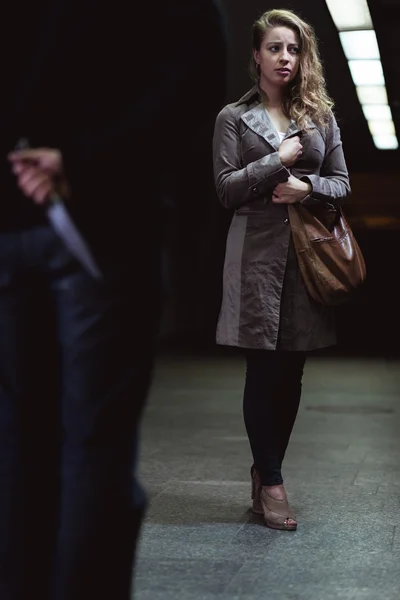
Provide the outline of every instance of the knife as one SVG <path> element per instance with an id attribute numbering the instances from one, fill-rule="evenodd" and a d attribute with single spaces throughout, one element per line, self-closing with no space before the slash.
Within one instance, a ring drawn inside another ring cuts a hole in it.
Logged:
<path id="1" fill-rule="evenodd" d="M 73 221 L 61 196 L 54 192 L 46 202 L 45 207 L 46 214 L 53 229 L 71 253 L 80 263 L 90 276 L 98 280 L 102 279 L 103 276 L 91 251 L 86 241 Z M 16 145 L 15 150 L 30 149 L 29 141 L 25 138 L 21 138 Z"/>

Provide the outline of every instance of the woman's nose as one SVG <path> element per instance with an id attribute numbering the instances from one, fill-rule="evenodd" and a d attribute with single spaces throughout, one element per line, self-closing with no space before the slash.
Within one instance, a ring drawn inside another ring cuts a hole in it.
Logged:
<path id="1" fill-rule="evenodd" d="M 289 60 L 289 55 L 288 50 L 284 48 L 281 53 L 280 58 L 281 61 L 288 62 Z"/>

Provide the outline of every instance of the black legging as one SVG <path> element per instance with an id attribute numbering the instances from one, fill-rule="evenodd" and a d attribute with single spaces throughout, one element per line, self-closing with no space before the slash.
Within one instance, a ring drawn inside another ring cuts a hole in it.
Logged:
<path id="1" fill-rule="evenodd" d="M 282 484 L 281 466 L 298 411 L 301 393 L 301 383 L 306 356 L 306 352 L 290 351 L 246 350 L 245 355 L 247 363 L 247 368 L 243 402 L 243 415 L 255 466 L 260 476 L 262 485 L 275 485 Z"/>

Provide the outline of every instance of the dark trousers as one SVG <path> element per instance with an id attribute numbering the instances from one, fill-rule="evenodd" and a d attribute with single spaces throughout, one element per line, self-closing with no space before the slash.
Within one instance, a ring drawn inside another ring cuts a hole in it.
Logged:
<path id="1" fill-rule="evenodd" d="M 297 414 L 300 402 L 303 370 L 307 354 L 300 352 L 253 350 L 245 350 L 245 356 L 247 365 L 243 404 L 244 419 L 255 466 L 260 476 L 262 485 L 269 486 L 283 483 L 281 471 L 282 464 Z"/>
<path id="2" fill-rule="evenodd" d="M 34 597 L 43 600 L 129 600 L 135 550 L 145 505 L 145 497 L 135 477 L 135 469 L 140 418 L 151 378 L 153 355 L 153 334 L 157 321 L 154 311 L 157 294 L 141 283 L 136 270 L 107 269 L 102 283 L 91 279 L 70 255 L 48 226 L 24 232 L 0 235 L 0 600 L 27 600 Z"/>

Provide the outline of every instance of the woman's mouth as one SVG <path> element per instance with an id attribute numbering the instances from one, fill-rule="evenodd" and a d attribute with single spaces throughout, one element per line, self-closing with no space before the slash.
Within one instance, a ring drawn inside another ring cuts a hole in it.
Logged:
<path id="1" fill-rule="evenodd" d="M 282 75 L 286 75 L 290 74 L 290 70 L 286 68 L 279 68 L 281 69 L 276 69 L 276 73 L 277 72 Z"/>

